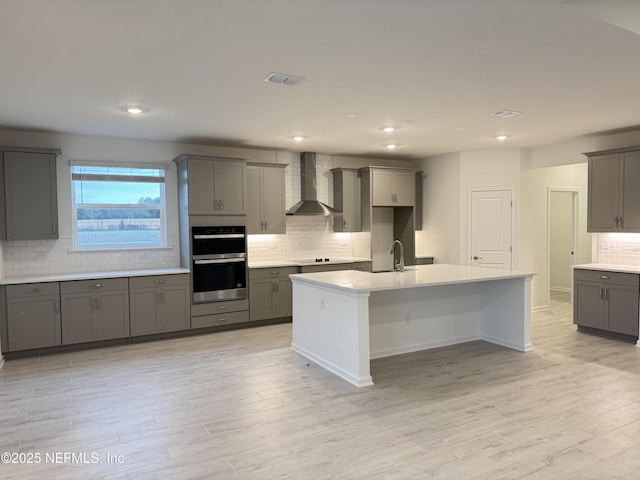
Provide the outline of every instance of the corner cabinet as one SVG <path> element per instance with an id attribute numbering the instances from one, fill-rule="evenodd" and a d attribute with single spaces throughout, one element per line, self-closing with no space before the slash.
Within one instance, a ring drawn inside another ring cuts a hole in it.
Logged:
<path id="1" fill-rule="evenodd" d="M 579 269 L 574 269 L 574 307 L 573 324 L 590 329 L 595 329 L 595 333 L 611 333 L 631 336 L 637 339 L 639 332 L 639 309 L 640 275 L 635 274 Z"/>
<path id="2" fill-rule="evenodd" d="M 181 207 L 186 203 L 189 215 L 246 215 L 246 197 L 247 193 L 246 172 L 246 162 L 241 159 L 187 155 L 178 156 L 174 161 L 178 165 L 179 187 L 179 196 Z"/>
<path id="3" fill-rule="evenodd" d="M 60 286 L 61 296 L 62 326 L 62 344 L 65 345 L 130 337 L 128 278 L 115 278 L 111 279 L 72 281 L 62 282 Z"/>
<path id="4" fill-rule="evenodd" d="M 287 164 L 255 164 L 249 163 L 246 170 L 247 182 L 247 230 L 249 234 L 286 234 L 285 205 L 285 178 L 284 169 Z"/>
<path id="5" fill-rule="evenodd" d="M 129 279 L 130 317 L 131 337 L 152 334 L 188 330 L 190 326 L 190 315 L 189 274 L 181 274 L 177 275 L 168 275 L 133 277 Z"/>
<path id="6" fill-rule="evenodd" d="M 333 182 L 334 208 L 343 213 L 334 217 L 334 232 L 357 232 L 361 231 L 361 197 L 360 176 L 357 169 L 341 168 L 336 168 L 331 170 L 333 177 Z"/>
<path id="7" fill-rule="evenodd" d="M 57 182 L 56 167 L 56 157 L 62 152 L 57 149 L 49 149 L 6 147 L 0 147 L 0 197 L 2 201 L 0 208 L 0 240 L 37 240 L 58 238 Z"/>
<path id="8" fill-rule="evenodd" d="M 59 285 L 58 281 L 49 283 L 8 285 L 6 291 L 8 343 L 8 351 L 18 351 L 57 346 L 61 345 L 61 323 Z"/>
<path id="9" fill-rule="evenodd" d="M 587 232 L 640 232 L 640 190 L 638 186 L 640 182 L 640 147 L 634 147 L 629 149 L 594 152 L 584 154 L 588 157 L 588 209 Z"/>

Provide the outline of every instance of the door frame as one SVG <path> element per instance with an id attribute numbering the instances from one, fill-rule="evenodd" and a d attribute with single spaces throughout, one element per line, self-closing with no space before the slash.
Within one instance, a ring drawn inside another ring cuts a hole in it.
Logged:
<path id="1" fill-rule="evenodd" d="M 553 192 L 568 192 L 572 193 L 573 240 L 574 264 L 579 256 L 578 227 L 579 229 L 579 201 L 581 189 L 576 187 L 555 187 L 549 186 L 547 189 L 547 252 L 546 265 L 547 269 L 546 288 L 546 293 L 547 305 L 550 306 L 551 266 L 551 196 Z M 573 284 L 571 287 L 571 303 L 573 303 Z"/>
<path id="2" fill-rule="evenodd" d="M 516 189 L 511 186 L 499 186 L 489 187 L 484 186 L 480 187 L 468 187 L 467 222 L 467 246 L 466 265 L 471 266 L 472 250 L 472 201 L 473 193 L 479 192 L 508 191 L 511 193 L 511 270 L 517 269 L 516 263 L 517 255 L 517 245 L 516 236 L 517 232 L 516 225 L 516 214 L 517 206 Z"/>

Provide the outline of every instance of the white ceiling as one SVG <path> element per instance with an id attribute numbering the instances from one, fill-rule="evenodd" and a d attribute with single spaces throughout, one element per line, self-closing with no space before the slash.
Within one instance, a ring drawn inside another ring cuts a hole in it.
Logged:
<path id="1" fill-rule="evenodd" d="M 0 0 L 0 128 L 200 143 L 314 151 L 333 154 L 413 158 L 453 151 L 496 147 L 495 134 L 509 134 L 504 147 L 530 147 L 560 142 L 580 135 L 637 127 L 640 123 L 640 34 L 640 2 L 634 0 L 39 0 Z M 291 87 L 266 83 L 262 79 L 272 71 L 307 77 L 301 86 Z M 144 104 L 151 112 L 134 118 L 117 108 L 132 103 Z M 503 108 L 521 111 L 522 115 L 507 120 L 489 114 Z M 379 128 L 388 124 L 403 127 L 394 134 L 384 134 Z M 401 145 L 392 153 L 382 146 L 392 140 Z M 294 134 L 308 137 L 300 146 L 290 139 Z"/>

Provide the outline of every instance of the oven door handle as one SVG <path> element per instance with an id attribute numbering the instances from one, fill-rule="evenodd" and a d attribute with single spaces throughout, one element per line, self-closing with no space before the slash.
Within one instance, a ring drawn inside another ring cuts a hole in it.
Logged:
<path id="1" fill-rule="evenodd" d="M 246 236 L 243 234 L 221 234 L 201 235 L 197 234 L 192 237 L 197 240 L 204 239 L 226 239 L 239 238 L 243 238 Z"/>
<path id="2" fill-rule="evenodd" d="M 215 264 L 232 263 L 246 262 L 246 258 L 228 258 L 230 259 L 226 259 L 204 260 L 195 260 L 194 263 L 196 265 Z"/>

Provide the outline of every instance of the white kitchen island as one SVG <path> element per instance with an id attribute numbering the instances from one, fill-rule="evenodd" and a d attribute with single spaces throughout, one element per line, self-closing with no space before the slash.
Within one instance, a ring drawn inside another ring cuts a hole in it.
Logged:
<path id="1" fill-rule="evenodd" d="M 293 286 L 293 330 L 292 349 L 305 357 L 358 387 L 373 385 L 373 380 L 370 373 L 370 360 L 410 352 L 477 340 L 483 340 L 525 352 L 532 349 L 530 329 L 531 305 L 531 279 L 535 274 L 515 271 L 442 264 L 409 267 L 403 272 L 370 273 L 359 271 L 341 271 L 291 275 Z"/>

